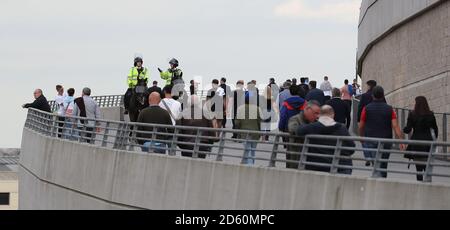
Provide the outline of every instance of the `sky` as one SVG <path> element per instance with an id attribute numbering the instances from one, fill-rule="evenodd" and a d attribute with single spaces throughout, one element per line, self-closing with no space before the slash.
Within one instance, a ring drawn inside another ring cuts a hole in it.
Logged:
<path id="1" fill-rule="evenodd" d="M 136 54 L 143 54 L 145 66 L 150 69 L 150 81 L 157 80 L 162 83 L 156 68 L 167 68 L 170 58 L 177 58 L 184 73 L 184 80 L 202 79 L 200 87 L 207 88 L 212 79 L 226 77 L 233 86 L 237 80 L 257 80 L 259 84 L 266 85 L 269 78 L 274 77 L 279 84 L 290 78 L 308 77 L 320 83 L 326 74 L 334 86 L 342 86 L 344 79 L 353 79 L 355 75 L 357 40 L 357 24 L 361 0 L 193 0 L 189 1 L 175 0 L 82 0 L 72 1 L 50 0 L 0 0 L 0 92 L 3 103 L 1 115 L 0 148 L 20 148 L 22 131 L 27 111 L 21 108 L 22 104 L 32 102 L 34 89 L 41 88 L 49 101 L 55 97 L 55 84 L 61 84 L 67 89 L 71 87 L 76 89 L 76 95 L 80 95 L 82 87 L 90 86 L 93 95 L 110 95 L 123 94 L 126 90 L 126 76 Z"/>

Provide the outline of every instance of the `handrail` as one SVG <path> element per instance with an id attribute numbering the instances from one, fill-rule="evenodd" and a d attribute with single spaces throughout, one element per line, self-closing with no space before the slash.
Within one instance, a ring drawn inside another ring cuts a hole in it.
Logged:
<path id="1" fill-rule="evenodd" d="M 202 127 L 178 126 L 151 124 L 146 124 L 76 117 L 66 117 L 62 121 L 58 115 L 31 109 L 30 108 L 24 128 L 52 138 L 58 138 L 68 141 L 86 143 L 100 147 L 130 151 L 158 152 L 173 155 L 189 155 L 195 158 L 206 158 L 218 161 L 226 161 L 234 163 L 251 164 L 256 163 L 268 167 L 282 167 L 287 166 L 291 169 L 304 170 L 317 170 L 334 174 L 350 174 L 354 171 L 365 172 L 372 172 L 371 177 L 378 178 L 383 177 L 385 173 L 397 173 L 407 175 L 414 175 L 425 176 L 425 182 L 431 182 L 432 178 L 441 178 L 450 184 L 450 163 L 438 161 L 440 157 L 447 156 L 447 152 L 437 153 L 436 148 L 450 148 L 450 142 L 440 142 L 382 139 L 372 138 L 310 135 L 300 139 L 304 140 L 297 143 L 284 142 L 280 139 L 298 138 L 284 133 L 274 132 L 266 132 L 243 130 L 217 129 Z M 371 148 L 355 146 L 349 146 L 348 143 L 378 143 L 377 146 L 391 146 L 401 144 L 412 144 L 422 146 L 431 146 L 429 153 L 397 150 L 399 149 L 386 150 L 382 148 Z M 408 164 L 417 165 L 426 164 L 428 168 L 426 174 L 382 166 L 387 163 L 407 166 Z M 420 157 L 427 155 L 429 160 L 428 162 L 400 160 L 396 158 L 389 160 L 384 157 L 388 152 L 392 155 L 403 155 L 407 154 Z M 364 159 L 348 152 L 374 151 L 374 158 Z M 268 135 L 271 140 L 265 141 L 258 138 L 254 140 L 249 137 Z M 374 161 L 374 165 L 367 167 L 361 166 L 361 162 Z M 236 139 L 230 138 L 230 134 L 237 134 L 240 138 Z M 256 148 L 250 147 L 251 142 L 255 144 Z M 287 150 L 280 147 L 286 146 Z M 349 164 L 348 161 L 355 163 Z"/>

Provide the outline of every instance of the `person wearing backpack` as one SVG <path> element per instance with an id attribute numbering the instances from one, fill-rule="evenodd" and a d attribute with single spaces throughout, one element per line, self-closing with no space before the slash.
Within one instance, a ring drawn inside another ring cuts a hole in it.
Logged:
<path id="1" fill-rule="evenodd" d="M 74 105 L 74 99 L 75 89 L 71 88 L 67 90 L 67 95 L 69 95 L 65 97 L 63 105 L 64 105 L 65 126 L 65 128 L 63 132 L 63 138 L 66 139 L 72 139 L 73 134 L 72 132 L 72 128 L 71 128 L 74 123 L 73 119 L 71 119 L 73 113 Z"/>
<path id="2" fill-rule="evenodd" d="M 173 100 L 172 89 L 173 89 L 171 85 L 168 85 L 164 87 L 163 91 L 164 97 L 159 104 L 160 107 L 168 112 L 171 118 L 173 126 L 174 125 L 176 125 L 178 120 L 179 120 L 182 112 L 182 106 L 180 102 L 174 99 Z"/>
<path id="3" fill-rule="evenodd" d="M 278 127 L 280 132 L 289 133 L 289 131 L 288 127 L 290 118 L 291 118 L 297 115 L 301 112 L 303 111 L 307 104 L 307 101 L 300 96 L 301 92 L 303 92 L 301 86 L 297 85 L 292 85 L 289 90 L 292 96 L 292 97 L 286 99 L 282 106 L 280 110 L 280 116 L 279 125 Z M 284 137 L 282 138 L 284 143 L 289 143 L 290 139 L 288 137 Z M 285 145 L 284 148 L 287 149 L 289 145 Z"/>
<path id="4" fill-rule="evenodd" d="M 279 130 L 282 132 L 288 132 L 288 122 L 290 118 L 298 114 L 302 111 L 303 111 L 306 104 L 306 103 L 305 99 L 301 98 L 300 95 L 300 86 L 296 85 L 292 85 L 289 90 L 292 96 L 286 100 L 285 101 L 282 106 L 280 112 Z"/>
<path id="5" fill-rule="evenodd" d="M 80 136 L 83 142 L 94 144 L 95 142 L 95 137 L 96 133 L 100 132 L 100 128 L 98 126 L 98 122 L 94 121 L 93 119 L 101 119 L 101 113 L 100 108 L 95 100 L 91 96 L 91 89 L 86 87 L 82 91 L 82 96 L 74 100 L 74 107 L 72 115 L 76 117 L 86 118 L 84 119 L 78 119 L 78 128 L 80 132 Z M 91 119 L 93 120 L 87 120 Z"/>

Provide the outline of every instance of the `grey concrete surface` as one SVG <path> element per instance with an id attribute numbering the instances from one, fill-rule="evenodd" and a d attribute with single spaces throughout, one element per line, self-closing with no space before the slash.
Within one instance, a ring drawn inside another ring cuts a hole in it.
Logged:
<path id="1" fill-rule="evenodd" d="M 450 185 L 437 182 L 425 184 L 394 179 L 384 180 L 369 179 L 362 176 L 340 176 L 311 172 L 262 167 L 257 165 L 252 167 L 226 162 L 217 162 L 135 152 L 115 151 L 95 146 L 49 138 L 26 129 L 23 136 L 20 172 L 20 209 L 116 209 L 120 208 L 169 209 L 450 209 Z"/>

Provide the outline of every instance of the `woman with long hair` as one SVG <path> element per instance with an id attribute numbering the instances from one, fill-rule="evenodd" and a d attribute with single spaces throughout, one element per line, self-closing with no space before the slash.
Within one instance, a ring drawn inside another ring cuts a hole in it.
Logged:
<path id="1" fill-rule="evenodd" d="M 413 133 L 411 140 L 422 140 L 431 141 L 438 138 L 438 129 L 436 121 L 434 114 L 430 109 L 427 99 L 423 96 L 420 96 L 415 99 L 415 110 L 409 113 L 407 125 L 403 130 L 405 134 L 410 134 L 412 131 Z M 422 173 L 426 172 L 426 163 L 428 160 L 428 156 L 420 156 L 416 154 L 406 154 L 404 157 L 414 161 L 416 166 L 417 172 L 417 181 L 423 181 L 423 177 Z M 429 153 L 431 149 L 431 145 L 408 145 L 407 151 L 420 152 Z"/>

